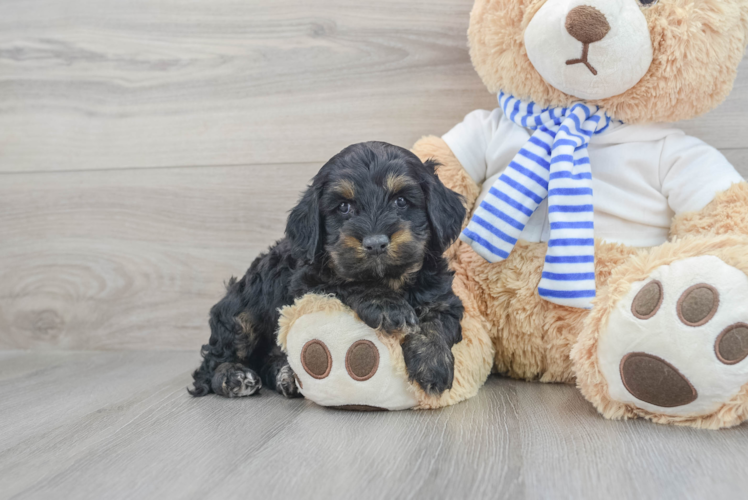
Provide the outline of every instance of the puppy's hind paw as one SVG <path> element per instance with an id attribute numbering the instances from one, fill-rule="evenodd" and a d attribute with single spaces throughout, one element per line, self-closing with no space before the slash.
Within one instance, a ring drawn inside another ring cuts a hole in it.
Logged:
<path id="1" fill-rule="evenodd" d="M 253 395 L 259 392 L 262 386 L 262 383 L 259 375 L 250 369 L 238 363 L 222 363 L 215 371 L 212 381 L 212 390 L 218 395 L 230 398 L 244 397 Z"/>
<path id="2" fill-rule="evenodd" d="M 296 398 L 301 396 L 296 384 L 295 375 L 292 369 L 289 365 L 285 365 L 278 372 L 276 380 L 276 391 L 283 396 L 287 398 Z"/>

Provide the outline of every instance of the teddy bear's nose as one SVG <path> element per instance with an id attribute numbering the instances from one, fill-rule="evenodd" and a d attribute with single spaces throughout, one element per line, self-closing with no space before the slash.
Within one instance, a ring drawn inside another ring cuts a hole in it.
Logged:
<path id="1" fill-rule="evenodd" d="M 581 5 L 571 10 L 567 16 L 566 23 L 566 28 L 570 35 L 579 41 L 585 44 L 589 44 L 597 42 L 603 39 L 610 31 L 611 27 L 604 14 L 594 7 L 585 5 Z"/>

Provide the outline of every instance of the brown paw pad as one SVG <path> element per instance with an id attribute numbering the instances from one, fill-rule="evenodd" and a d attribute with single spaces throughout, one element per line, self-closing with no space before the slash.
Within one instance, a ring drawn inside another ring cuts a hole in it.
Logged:
<path id="1" fill-rule="evenodd" d="M 702 326 L 709 322 L 715 315 L 719 308 L 720 298 L 718 290 L 710 285 L 702 283 L 692 286 L 683 293 L 677 304 L 677 312 L 678 316 L 683 323 L 689 326 L 696 327 Z"/>
<path id="2" fill-rule="evenodd" d="M 377 347 L 371 342 L 367 340 L 360 340 L 351 345 L 346 354 L 346 369 L 351 378 L 358 381 L 365 381 L 371 378 L 376 374 L 379 364 L 379 353 Z"/>
<path id="3" fill-rule="evenodd" d="M 316 379 L 324 379 L 329 375 L 332 368 L 332 358 L 326 345 L 321 340 L 311 340 L 304 345 L 301 354 L 301 362 L 304 369 L 309 375 Z"/>
<path id="4" fill-rule="evenodd" d="M 748 358 L 748 324 L 742 323 L 737 323 L 726 328 L 718 337 L 715 346 L 715 351 L 719 360 L 726 365 L 735 365 Z"/>
<path id="5" fill-rule="evenodd" d="M 636 296 L 632 304 L 632 314 L 639 319 L 646 320 L 655 316 L 659 310 L 662 304 L 664 296 L 662 282 L 655 280 L 646 285 Z"/>
<path id="6" fill-rule="evenodd" d="M 686 405 L 695 401 L 698 395 L 696 390 L 687 378 L 680 373 L 673 365 L 658 357 L 644 353 L 630 353 L 623 358 L 620 365 L 621 378 L 627 391 L 638 399 L 647 403 L 664 408 L 672 408 Z"/>

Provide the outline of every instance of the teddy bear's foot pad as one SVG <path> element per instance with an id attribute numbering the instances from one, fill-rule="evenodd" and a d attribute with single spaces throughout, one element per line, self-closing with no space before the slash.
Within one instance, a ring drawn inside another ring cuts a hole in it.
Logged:
<path id="1" fill-rule="evenodd" d="M 748 381 L 748 276 L 713 256 L 702 256 L 682 260 L 656 269 L 647 280 L 635 283 L 611 315 L 608 330 L 600 337 L 599 352 L 600 366 L 607 381 L 610 395 L 614 400 L 635 405 L 643 409 L 675 416 L 693 416 L 709 414 L 736 395 Z"/>
<path id="2" fill-rule="evenodd" d="M 287 346 L 288 360 L 296 375 L 296 384 L 304 396 L 320 405 L 340 410 L 357 411 L 380 411 L 409 409 L 417 405 L 416 395 L 407 380 L 402 360 L 394 360 L 391 350 L 384 342 L 394 342 L 392 338 L 383 337 L 358 319 L 350 309 L 332 312 L 315 312 L 306 314 L 295 321 L 288 334 Z M 399 343 L 395 342 L 396 351 L 401 353 Z"/>

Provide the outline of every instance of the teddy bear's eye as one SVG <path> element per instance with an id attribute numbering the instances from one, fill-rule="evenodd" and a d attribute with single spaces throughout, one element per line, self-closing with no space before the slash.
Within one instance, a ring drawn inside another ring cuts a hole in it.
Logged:
<path id="1" fill-rule="evenodd" d="M 644 7 L 651 7 L 655 5 L 660 1 L 658 0 L 638 0 L 639 3 Z"/>

